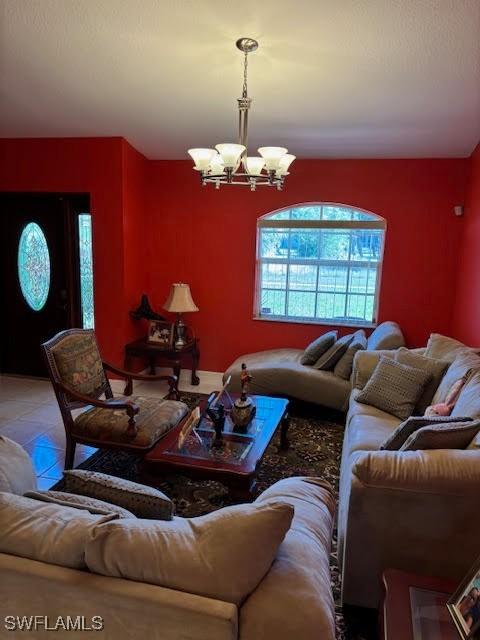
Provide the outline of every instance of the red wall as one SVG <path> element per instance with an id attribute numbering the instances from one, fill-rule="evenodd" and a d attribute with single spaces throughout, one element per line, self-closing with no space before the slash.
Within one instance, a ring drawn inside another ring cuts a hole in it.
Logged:
<path id="1" fill-rule="evenodd" d="M 465 205 L 461 250 L 459 254 L 459 264 L 457 276 L 453 323 L 452 327 L 454 336 L 469 345 L 480 345 L 480 207 L 480 143 L 476 148 L 470 160 L 470 167 Z"/>
<path id="2" fill-rule="evenodd" d="M 254 193 L 240 188 L 224 188 L 219 191 L 201 187 L 189 161 L 148 161 L 121 138 L 99 139 L 77 139 L 0 140 L 0 190 L 90 192 L 93 221 L 96 328 L 104 357 L 121 363 L 124 342 L 144 330 L 129 319 L 128 311 L 137 305 L 141 292 L 147 292 L 157 309 L 163 304 L 172 282 L 188 281 L 200 312 L 186 316 L 201 340 L 201 369 L 222 370 L 236 357 L 243 352 L 282 346 L 303 346 L 326 328 L 312 325 L 252 320 L 257 217 L 278 208 L 308 201 L 330 201 L 361 207 L 384 217 L 388 223 L 379 319 L 395 319 L 401 324 L 410 345 L 422 345 L 431 331 L 450 333 L 452 317 L 452 296 L 463 219 L 453 216 L 452 207 L 463 202 L 469 159 L 427 160 L 296 160 L 284 193 L 267 188 Z M 476 257 L 473 242 L 470 249 L 471 261 Z M 480 235 L 480 213 L 475 228 Z M 473 220 L 466 214 L 465 223 Z M 478 178 L 476 199 L 478 212 Z"/>
<path id="3" fill-rule="evenodd" d="M 121 362 L 127 320 L 124 293 L 124 269 L 123 188 L 122 148 L 124 143 L 121 138 L 84 139 L 28 139 L 0 140 L 0 189 L 18 191 L 40 191 L 90 193 L 93 228 L 95 309 L 96 331 L 104 357 L 113 361 Z"/>
<path id="4" fill-rule="evenodd" d="M 222 371 L 235 357 L 245 352 L 284 346 L 302 347 L 326 328 L 314 325 L 252 320 L 255 265 L 256 222 L 259 216 L 281 207 L 309 201 L 328 201 L 362 207 L 387 219 L 387 230 L 380 307 L 380 320 L 395 319 L 403 327 L 409 345 L 424 345 L 431 330 L 449 334 L 451 326 L 452 293 L 455 283 L 455 270 L 462 220 L 454 217 L 452 207 L 463 202 L 468 159 L 438 159 L 430 160 L 296 160 L 284 192 L 266 188 L 254 192 L 232 187 L 223 188 L 219 191 L 200 185 L 189 161 L 156 161 L 149 164 L 149 206 L 152 216 L 149 290 L 155 303 L 162 304 L 173 281 L 186 281 L 201 312 L 187 315 L 187 319 L 201 339 L 201 369 Z"/>

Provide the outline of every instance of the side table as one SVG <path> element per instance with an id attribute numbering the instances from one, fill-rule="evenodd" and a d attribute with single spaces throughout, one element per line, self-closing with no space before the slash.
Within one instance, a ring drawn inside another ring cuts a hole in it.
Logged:
<path id="1" fill-rule="evenodd" d="M 173 368 L 173 372 L 179 380 L 182 365 L 185 360 L 189 360 L 191 364 L 191 384 L 195 386 L 199 385 L 200 381 L 197 372 L 199 363 L 200 353 L 198 345 L 199 340 L 195 338 L 191 340 L 181 349 L 170 348 L 166 350 L 164 347 L 148 342 L 147 337 L 143 337 L 130 343 L 125 346 L 125 352 L 124 367 L 127 371 L 131 369 L 133 358 L 140 358 L 148 365 L 152 376 L 155 372 L 155 367 L 163 363 Z"/>
<path id="2" fill-rule="evenodd" d="M 427 616 L 423 623 L 421 638 L 425 640 L 433 639 L 438 640 L 459 640 L 458 634 L 447 610 L 446 602 L 458 586 L 457 581 L 429 576 L 421 576 L 394 569 L 388 569 L 383 573 L 384 596 L 383 607 L 380 614 L 381 639 L 386 640 L 416 640 L 419 636 L 414 634 L 410 589 L 414 588 L 429 591 L 437 592 L 436 602 L 428 607 Z"/>

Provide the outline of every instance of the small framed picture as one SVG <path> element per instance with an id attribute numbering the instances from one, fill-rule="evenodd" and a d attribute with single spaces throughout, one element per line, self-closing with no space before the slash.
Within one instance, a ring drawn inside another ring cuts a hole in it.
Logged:
<path id="1" fill-rule="evenodd" d="M 471 569 L 450 599 L 447 604 L 448 609 L 452 617 L 460 637 L 463 640 L 467 639 L 480 640 L 480 559 L 479 557 Z"/>
<path id="2" fill-rule="evenodd" d="M 168 349 L 172 348 L 174 336 L 174 325 L 168 322 L 152 320 L 149 324 L 148 336 L 147 339 L 149 343 Z"/>

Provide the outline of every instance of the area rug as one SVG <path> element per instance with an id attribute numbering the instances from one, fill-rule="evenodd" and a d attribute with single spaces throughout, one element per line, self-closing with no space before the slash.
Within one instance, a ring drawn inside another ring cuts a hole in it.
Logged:
<path id="1" fill-rule="evenodd" d="M 279 435 L 275 437 L 267 450 L 258 474 L 256 490 L 258 494 L 280 479 L 295 476 L 317 476 L 329 482 L 338 493 L 339 470 L 344 427 L 343 414 L 302 403 L 290 405 L 289 449 L 285 452 L 279 450 Z M 177 515 L 188 517 L 202 515 L 233 503 L 226 488 L 220 483 L 213 481 L 195 481 L 181 475 L 165 475 L 155 485 L 174 501 Z M 331 579 L 336 608 L 337 640 L 373 640 L 376 636 L 376 622 L 368 612 L 351 610 L 346 616 L 340 605 L 340 578 L 338 569 L 336 535 L 335 530 L 331 556 Z M 79 467 L 117 476 L 134 481 L 140 481 L 140 460 L 137 456 L 119 451 L 99 450 Z M 183 392 L 181 399 L 191 407 L 196 406 L 203 395 Z M 63 480 L 54 487 L 61 490 Z"/>

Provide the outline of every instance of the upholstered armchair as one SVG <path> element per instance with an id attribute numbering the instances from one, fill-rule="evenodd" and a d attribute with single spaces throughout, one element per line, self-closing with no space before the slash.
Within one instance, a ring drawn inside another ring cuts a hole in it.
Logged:
<path id="1" fill-rule="evenodd" d="M 42 346 L 47 367 L 64 423 L 66 434 L 65 470 L 73 467 L 76 444 L 80 443 L 102 448 L 119 448 L 143 452 L 149 451 L 172 428 L 176 426 L 188 411 L 187 405 L 178 401 L 179 396 L 176 377 L 163 375 L 141 375 L 122 370 L 102 361 L 93 330 L 69 329 L 59 333 Z M 143 396 L 132 396 L 133 380 L 150 381 L 166 380 L 171 388 L 167 399 Z M 126 380 L 124 395 L 115 399 L 106 372 L 112 373 Z M 89 407 L 75 418 L 72 413 L 73 409 Z"/>

